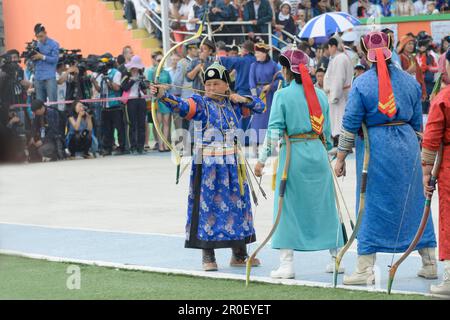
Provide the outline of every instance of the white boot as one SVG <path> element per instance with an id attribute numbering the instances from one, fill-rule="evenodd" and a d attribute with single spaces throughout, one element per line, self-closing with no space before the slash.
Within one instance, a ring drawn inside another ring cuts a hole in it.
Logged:
<path id="1" fill-rule="evenodd" d="M 331 257 L 331 262 L 327 265 L 326 269 L 326 273 L 334 273 L 336 257 L 338 253 L 338 249 L 331 249 L 329 250 Z M 344 268 L 341 266 L 340 265 L 338 272 L 338 274 L 342 274 L 345 272 L 345 268 Z"/>
<path id="2" fill-rule="evenodd" d="M 372 254 L 368 255 L 359 255 L 358 258 L 357 270 L 353 274 L 349 276 L 344 276 L 343 281 L 343 285 L 363 285 L 374 284 L 375 280 L 373 269 L 375 262 L 376 258 L 376 254 Z"/>
<path id="3" fill-rule="evenodd" d="M 424 249 L 419 249 L 418 251 L 421 256 L 422 260 L 422 268 L 418 271 L 417 276 L 422 277 L 426 279 L 436 279 L 438 278 L 437 273 L 437 262 L 435 254 L 435 248 L 422 248 Z"/>
<path id="4" fill-rule="evenodd" d="M 290 279 L 295 278 L 294 266 L 293 261 L 293 257 L 294 253 L 292 249 L 281 249 L 280 252 L 280 266 L 278 269 L 271 272 L 271 277 L 277 279 Z"/>
<path id="5" fill-rule="evenodd" d="M 444 264 L 444 268 L 443 281 L 441 284 L 437 285 L 432 285 L 429 291 L 433 294 L 446 295 L 450 296 L 450 260 L 445 260 Z"/>

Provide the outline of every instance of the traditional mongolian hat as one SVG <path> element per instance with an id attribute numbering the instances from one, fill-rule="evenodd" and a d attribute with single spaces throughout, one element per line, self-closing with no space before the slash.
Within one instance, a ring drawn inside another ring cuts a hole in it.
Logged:
<path id="1" fill-rule="evenodd" d="M 270 51 L 270 47 L 269 45 L 264 43 L 265 42 L 259 42 L 255 44 L 254 49 L 255 51 L 259 51 L 261 52 L 268 53 Z"/>
<path id="2" fill-rule="evenodd" d="M 208 81 L 209 80 L 218 79 L 223 81 L 229 84 L 231 82 L 228 70 L 222 65 L 216 62 L 209 67 L 205 70 L 204 75 L 204 82 Z"/>
<path id="3" fill-rule="evenodd" d="M 308 68 L 309 58 L 304 52 L 295 47 L 288 50 L 281 54 L 279 60 L 282 66 L 289 68 L 294 74 L 300 75 L 309 111 L 312 130 L 318 134 L 322 134 L 323 130 L 324 117 L 322 111 L 311 77 L 310 77 Z"/>
<path id="4" fill-rule="evenodd" d="M 379 95 L 379 99 L 378 108 L 380 112 L 392 119 L 397 113 L 396 105 L 389 73 L 386 61 L 392 58 L 392 46 L 391 37 L 382 32 L 376 31 L 366 35 L 361 38 L 361 48 L 366 55 L 368 60 L 376 64 L 378 77 Z"/>

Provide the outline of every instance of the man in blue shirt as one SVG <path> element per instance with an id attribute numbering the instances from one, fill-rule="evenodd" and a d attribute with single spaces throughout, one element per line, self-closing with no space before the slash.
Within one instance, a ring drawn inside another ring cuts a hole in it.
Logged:
<path id="1" fill-rule="evenodd" d="M 251 66 L 256 60 L 254 53 L 254 43 L 250 40 L 248 40 L 243 43 L 242 48 L 242 55 L 237 57 L 224 57 L 220 58 L 220 62 L 226 69 L 230 71 L 235 70 L 236 72 L 235 88 L 238 94 L 242 96 L 251 96 L 250 86 L 249 81 L 250 70 Z M 241 120 L 241 128 L 246 131 L 250 124 L 250 118 L 246 118 Z"/>
<path id="2" fill-rule="evenodd" d="M 247 95 L 251 95 L 249 80 L 250 68 L 253 63 L 257 61 L 254 55 L 254 42 L 248 40 L 243 43 L 241 56 L 233 57 L 224 57 L 220 58 L 221 64 L 230 71 L 232 70 L 236 70 L 236 83 L 235 87 L 238 94 L 243 96 Z"/>
<path id="3" fill-rule="evenodd" d="M 209 39 L 205 39 L 201 45 L 199 57 L 195 59 L 194 58 L 186 71 L 186 80 L 192 83 L 192 88 L 198 90 L 204 90 L 203 75 L 204 70 L 214 63 L 215 48 L 215 44 Z"/>
<path id="4" fill-rule="evenodd" d="M 59 44 L 55 41 L 49 38 L 48 37 L 45 28 L 42 24 L 37 24 L 34 29 L 36 37 L 38 41 L 37 50 L 36 54 L 31 58 L 34 62 L 35 72 L 35 82 L 36 98 L 43 101 L 57 101 L 57 95 L 56 69 L 59 57 Z"/>
<path id="5" fill-rule="evenodd" d="M 227 22 L 232 21 L 237 21 L 238 17 L 238 12 L 235 6 L 231 2 L 230 0 L 213 0 L 210 5 L 209 14 L 209 18 L 211 22 L 223 21 Z M 242 32 L 240 26 L 232 25 L 222 26 L 220 33 L 228 34 L 231 33 L 238 33 Z M 233 40 L 237 37 L 230 36 L 220 38 L 228 44 L 233 44 Z"/>

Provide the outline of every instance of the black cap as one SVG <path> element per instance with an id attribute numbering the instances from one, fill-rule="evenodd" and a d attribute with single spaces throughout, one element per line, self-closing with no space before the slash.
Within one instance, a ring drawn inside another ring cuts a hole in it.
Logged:
<path id="1" fill-rule="evenodd" d="M 43 107 L 45 107 L 45 103 L 41 100 L 37 99 L 33 101 L 32 100 L 31 107 L 32 112 L 34 112 L 42 108 Z"/>
<path id="2" fill-rule="evenodd" d="M 216 79 L 221 80 L 229 84 L 231 82 L 228 70 L 222 65 L 216 62 L 209 67 L 208 67 L 204 73 L 204 81 L 206 84 L 206 81 Z"/>
<path id="3" fill-rule="evenodd" d="M 35 25 L 34 29 L 35 35 L 37 35 L 41 32 L 45 32 L 46 29 L 45 28 L 41 23 L 39 23 Z"/>

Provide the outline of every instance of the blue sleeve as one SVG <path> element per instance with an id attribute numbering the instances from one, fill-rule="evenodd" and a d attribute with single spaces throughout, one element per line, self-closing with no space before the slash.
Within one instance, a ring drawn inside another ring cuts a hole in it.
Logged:
<path id="1" fill-rule="evenodd" d="M 240 103 L 236 105 L 234 105 L 241 109 L 241 113 L 244 117 L 248 116 L 252 113 L 256 113 L 260 114 L 265 112 L 266 109 L 265 104 L 259 97 L 253 96 L 243 96 L 252 100 L 248 103 Z M 245 109 L 250 110 L 250 113 L 246 113 L 248 114 L 246 115 Z"/>
<path id="2" fill-rule="evenodd" d="M 59 58 L 59 44 L 56 42 L 54 42 L 54 43 L 49 54 L 45 56 L 45 62 L 49 63 L 50 64 L 55 64 L 58 62 Z"/>
<path id="3" fill-rule="evenodd" d="M 274 63 L 273 72 L 275 78 L 272 84 L 272 86 L 271 90 L 274 92 L 278 89 L 279 85 L 279 83 L 281 80 L 283 84 L 283 77 L 282 75 L 280 66 L 278 64 Z"/>
<path id="4" fill-rule="evenodd" d="M 194 81 L 190 79 L 187 75 L 189 73 L 197 66 L 199 60 L 195 60 L 193 61 L 189 64 L 189 65 L 186 70 L 185 78 L 188 82 L 192 82 Z"/>
<path id="5" fill-rule="evenodd" d="M 355 83 L 350 92 L 344 114 L 342 125 L 345 130 L 355 134 L 358 132 L 361 127 L 366 114 L 365 108 L 363 104 L 362 98 L 357 85 L 357 79 Z"/>
<path id="6" fill-rule="evenodd" d="M 198 95 L 194 95 L 188 99 L 183 99 L 166 93 L 160 100 L 163 104 L 169 108 L 172 113 L 177 113 L 184 118 L 188 116 L 191 111 L 193 116 L 188 120 L 194 119 L 192 120 L 201 120 L 203 113 L 204 108 L 205 110 L 204 102 L 202 97 Z"/>
<path id="7" fill-rule="evenodd" d="M 240 62 L 242 58 L 240 57 L 221 57 L 220 60 L 221 64 L 230 72 L 238 67 L 239 63 Z"/>

